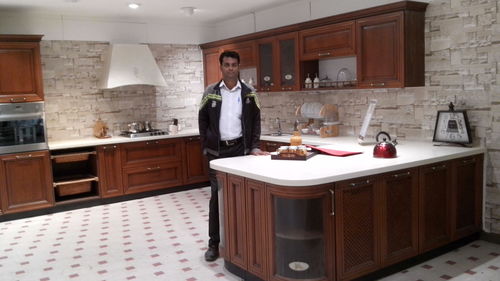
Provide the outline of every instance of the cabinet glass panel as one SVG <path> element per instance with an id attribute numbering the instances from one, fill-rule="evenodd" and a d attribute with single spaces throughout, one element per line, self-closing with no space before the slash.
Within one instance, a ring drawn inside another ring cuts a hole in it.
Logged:
<path id="1" fill-rule="evenodd" d="M 270 87 L 274 85 L 273 66 L 273 48 L 272 43 L 265 43 L 259 45 L 259 58 L 260 72 L 259 83 L 261 87 Z"/>
<path id="2" fill-rule="evenodd" d="M 323 227 L 323 208 L 322 199 L 318 198 L 312 199 L 293 199 L 274 197 L 274 213 L 275 223 L 274 227 L 275 253 L 276 270 L 275 274 L 283 277 L 295 279 L 313 279 L 325 277 L 325 245 Z"/>
<path id="3" fill-rule="evenodd" d="M 289 87 L 294 85 L 296 80 L 295 65 L 296 60 L 295 51 L 295 39 L 290 39 L 286 40 L 279 40 L 280 56 L 280 64 L 281 86 L 283 87 L 287 86 Z"/>

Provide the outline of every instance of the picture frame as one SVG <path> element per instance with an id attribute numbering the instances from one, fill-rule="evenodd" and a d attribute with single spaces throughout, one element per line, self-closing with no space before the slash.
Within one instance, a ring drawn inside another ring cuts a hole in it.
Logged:
<path id="1" fill-rule="evenodd" d="M 472 142 L 470 127 L 466 111 L 464 110 L 453 110 L 453 106 L 449 106 L 451 110 L 445 111 L 438 111 L 435 126 L 433 138 L 433 142 L 441 142 L 461 144 L 471 144 Z"/>

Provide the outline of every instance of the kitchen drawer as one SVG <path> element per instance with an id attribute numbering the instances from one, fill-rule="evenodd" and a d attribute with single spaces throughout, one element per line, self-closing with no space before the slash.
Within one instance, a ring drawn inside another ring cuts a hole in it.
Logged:
<path id="1" fill-rule="evenodd" d="M 127 143 L 122 145 L 121 154 L 122 163 L 123 167 L 127 167 L 148 165 L 151 162 L 156 162 L 160 161 L 165 162 L 171 162 L 182 161 L 182 148 L 183 142 L 181 138 L 177 138 L 175 139 L 166 139 L 150 141 Z"/>
<path id="2" fill-rule="evenodd" d="M 181 160 L 176 162 L 153 162 L 146 165 L 129 167 L 123 169 L 123 177 L 124 193 L 127 194 L 142 192 L 182 185 L 182 164 Z"/>

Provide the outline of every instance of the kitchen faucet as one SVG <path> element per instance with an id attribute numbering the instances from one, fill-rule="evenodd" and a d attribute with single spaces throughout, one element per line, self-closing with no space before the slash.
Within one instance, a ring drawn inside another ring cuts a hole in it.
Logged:
<path id="1" fill-rule="evenodd" d="M 282 135 L 281 126 L 280 118 L 276 118 L 276 122 L 278 125 L 277 135 L 280 136 Z"/>

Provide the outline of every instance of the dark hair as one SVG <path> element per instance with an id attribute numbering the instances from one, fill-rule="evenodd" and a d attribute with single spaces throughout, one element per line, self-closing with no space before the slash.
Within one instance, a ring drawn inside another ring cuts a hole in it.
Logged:
<path id="1" fill-rule="evenodd" d="M 224 52 L 220 54 L 219 59 L 220 64 L 222 65 L 223 59 L 224 57 L 228 57 L 236 59 L 238 62 L 239 65 L 240 61 L 240 57 L 238 53 L 234 51 L 224 51 Z"/>

